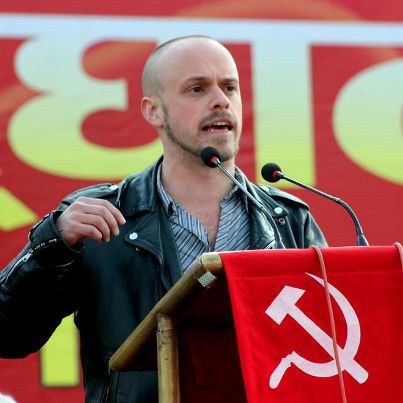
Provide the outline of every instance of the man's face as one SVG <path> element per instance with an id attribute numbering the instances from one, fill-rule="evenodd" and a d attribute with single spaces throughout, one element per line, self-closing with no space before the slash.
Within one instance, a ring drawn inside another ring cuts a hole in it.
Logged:
<path id="1" fill-rule="evenodd" d="M 208 146 L 215 147 L 220 153 L 224 162 L 233 159 L 237 152 L 242 125 L 242 107 L 238 75 L 235 63 L 228 51 L 215 42 L 207 40 L 196 40 L 181 44 L 168 52 L 164 60 L 161 75 L 162 103 L 164 118 L 164 131 L 163 140 L 166 154 L 170 152 L 179 152 L 189 154 L 199 157 L 202 150 Z"/>

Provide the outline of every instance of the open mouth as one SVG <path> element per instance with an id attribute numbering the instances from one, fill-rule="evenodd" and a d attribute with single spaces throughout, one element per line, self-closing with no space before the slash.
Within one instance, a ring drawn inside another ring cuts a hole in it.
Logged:
<path id="1" fill-rule="evenodd" d="M 225 120 L 218 120 L 220 121 L 215 121 L 208 124 L 202 127 L 203 132 L 204 131 L 210 132 L 221 131 L 232 131 L 234 125 L 230 122 Z"/>

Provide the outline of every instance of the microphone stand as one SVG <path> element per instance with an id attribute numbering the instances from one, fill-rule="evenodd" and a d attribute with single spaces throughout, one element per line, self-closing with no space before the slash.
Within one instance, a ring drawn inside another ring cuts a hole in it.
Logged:
<path id="1" fill-rule="evenodd" d="M 276 224 L 273 218 L 267 210 L 262 203 L 261 203 L 236 179 L 222 164 L 218 157 L 211 158 L 211 162 L 214 166 L 219 168 L 233 183 L 237 185 L 248 198 L 259 210 L 263 212 L 266 217 L 271 225 L 272 226 L 275 239 L 278 249 L 285 249 L 285 245 L 282 241 L 281 236 L 278 229 Z"/>
<path id="2" fill-rule="evenodd" d="M 356 242 L 357 246 L 369 246 L 369 244 L 363 233 L 362 227 L 361 226 L 356 215 L 348 204 L 341 199 L 328 194 L 310 186 L 302 183 L 286 176 L 279 170 L 275 170 L 275 179 L 284 179 L 296 185 L 304 188 L 322 196 L 337 203 L 346 209 L 346 210 L 352 219 L 353 220 L 357 235 L 357 239 Z"/>

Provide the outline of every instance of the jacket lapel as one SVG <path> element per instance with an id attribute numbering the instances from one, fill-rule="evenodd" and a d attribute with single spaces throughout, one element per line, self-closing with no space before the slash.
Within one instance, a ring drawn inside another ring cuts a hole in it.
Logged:
<path id="1" fill-rule="evenodd" d="M 156 176 L 158 167 L 162 160 L 162 157 L 157 163 L 150 167 L 142 173 L 134 175 L 125 182 L 125 190 L 122 196 L 121 211 L 126 216 L 128 221 L 133 223 L 125 237 L 126 242 L 134 246 L 145 249 L 155 257 L 161 270 L 162 281 L 167 291 L 180 278 L 182 274 L 176 246 L 168 218 L 161 204 L 156 188 Z"/>

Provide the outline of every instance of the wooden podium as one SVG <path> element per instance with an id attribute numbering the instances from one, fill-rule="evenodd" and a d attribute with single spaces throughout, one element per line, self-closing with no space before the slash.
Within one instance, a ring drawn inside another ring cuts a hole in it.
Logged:
<path id="1" fill-rule="evenodd" d="M 186 272 L 183 276 L 155 306 L 108 361 L 110 368 L 119 371 L 131 370 L 158 369 L 158 379 L 159 401 L 165 403 L 189 402 L 194 403 L 204 402 L 215 403 L 229 402 L 236 403 L 246 402 L 246 398 L 242 376 L 229 296 L 221 259 L 218 253 L 208 253 L 202 255 Z"/>

